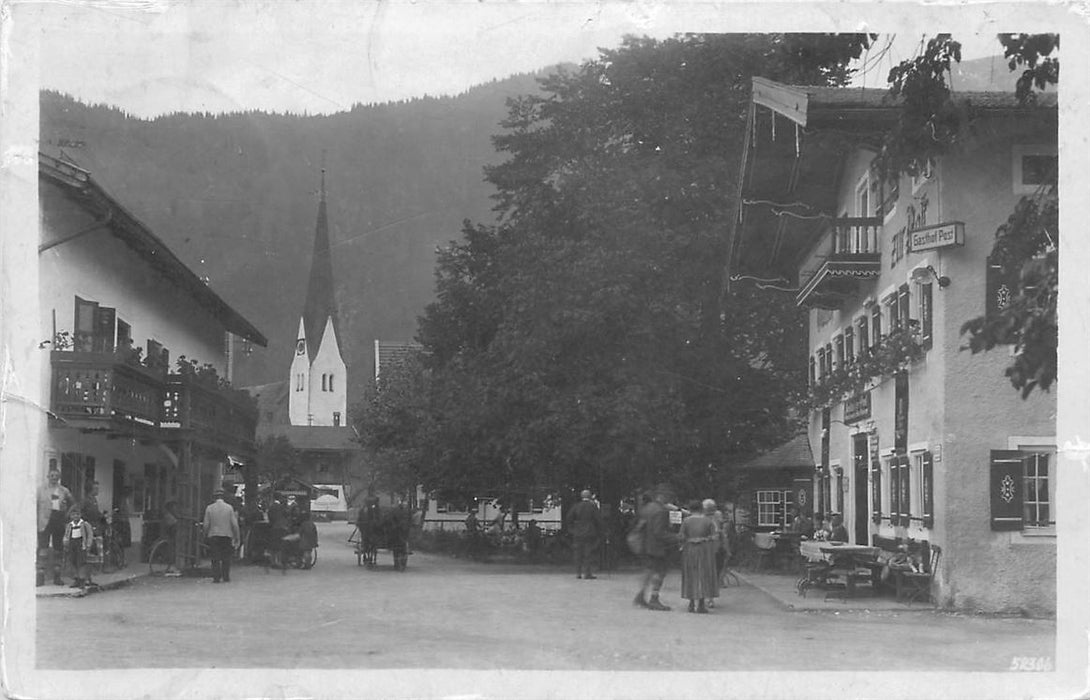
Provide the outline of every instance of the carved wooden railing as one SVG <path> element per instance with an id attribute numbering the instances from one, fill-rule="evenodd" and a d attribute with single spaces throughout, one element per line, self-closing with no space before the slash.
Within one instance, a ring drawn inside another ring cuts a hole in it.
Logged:
<path id="1" fill-rule="evenodd" d="M 163 375 L 147 368 L 127 362 L 115 353 L 97 352 L 55 351 L 51 353 L 52 377 L 52 393 L 51 400 L 53 413 L 62 418 L 130 422 L 158 427 L 161 417 L 163 386 Z"/>
<path id="2" fill-rule="evenodd" d="M 162 422 L 164 428 L 175 428 L 193 431 L 197 438 L 241 449 L 249 449 L 253 444 L 258 416 L 255 402 L 242 392 L 228 388 L 213 385 L 193 374 L 169 374 L 167 378 L 163 399 Z"/>

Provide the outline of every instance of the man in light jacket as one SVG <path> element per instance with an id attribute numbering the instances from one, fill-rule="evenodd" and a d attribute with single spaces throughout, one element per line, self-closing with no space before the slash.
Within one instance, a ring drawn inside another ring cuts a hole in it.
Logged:
<path id="1" fill-rule="evenodd" d="M 204 535 L 209 539 L 210 558 L 212 563 L 213 583 L 230 582 L 230 566 L 234 550 L 239 545 L 240 533 L 238 521 L 234 508 L 224 501 L 224 489 L 216 488 L 212 494 L 214 501 L 206 507 L 203 522 Z"/>

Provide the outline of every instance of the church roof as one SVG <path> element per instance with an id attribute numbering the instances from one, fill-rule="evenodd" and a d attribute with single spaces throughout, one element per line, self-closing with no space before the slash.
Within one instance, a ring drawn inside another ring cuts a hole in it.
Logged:
<path id="1" fill-rule="evenodd" d="M 321 187 L 310 273 L 303 315 L 303 320 L 309 357 L 313 359 L 319 350 L 327 320 L 332 317 L 334 333 L 340 346 L 339 324 L 334 295 L 332 255 L 329 236 L 325 186 L 325 173 L 323 168 L 321 179 Z"/>

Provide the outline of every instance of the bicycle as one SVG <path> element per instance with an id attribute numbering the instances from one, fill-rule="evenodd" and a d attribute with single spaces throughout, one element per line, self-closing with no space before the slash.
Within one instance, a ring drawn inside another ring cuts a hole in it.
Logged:
<path id="1" fill-rule="evenodd" d="M 186 520 L 192 522 L 194 529 L 192 535 L 196 540 L 196 555 L 185 551 L 184 546 L 179 554 L 174 554 L 178 548 L 177 536 L 174 541 L 168 538 L 160 538 L 152 544 L 148 554 L 149 572 L 153 575 L 166 575 L 167 571 L 172 568 L 176 558 L 181 558 L 182 566 L 177 569 L 177 574 L 181 576 L 181 571 L 188 568 L 198 568 L 202 560 L 210 558 L 209 548 L 203 537 L 200 529 L 201 524 L 188 518 L 179 518 L 179 520 Z"/>
<path id="2" fill-rule="evenodd" d="M 106 520 L 101 530 L 102 534 L 95 537 L 95 543 L 99 548 L 98 554 L 94 561 L 89 562 L 91 566 L 98 569 L 100 574 L 109 574 L 127 567 L 126 549 L 122 546 L 112 522 Z"/>

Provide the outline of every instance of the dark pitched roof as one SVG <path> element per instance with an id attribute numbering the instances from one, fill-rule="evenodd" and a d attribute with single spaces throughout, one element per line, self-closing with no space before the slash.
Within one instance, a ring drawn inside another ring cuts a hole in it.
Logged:
<path id="1" fill-rule="evenodd" d="M 189 268 L 148 228 L 105 191 L 91 176 L 89 172 L 69 163 L 39 152 L 39 177 L 58 186 L 80 206 L 103 220 L 110 233 L 127 245 L 165 278 L 187 293 L 198 305 L 206 310 L 230 332 L 264 347 L 268 340 L 252 324 L 231 307 Z"/>
<path id="2" fill-rule="evenodd" d="M 303 315 L 303 320 L 309 354 L 312 359 L 319 350 L 327 319 L 332 318 L 334 331 L 339 346 L 340 343 L 339 324 L 334 295 L 332 255 L 329 237 L 325 185 L 325 172 L 323 168 L 321 178 L 321 187 L 310 273 Z"/>
<path id="3" fill-rule="evenodd" d="M 314 451 L 326 450 L 333 451 L 359 451 L 363 448 L 356 439 L 356 434 L 352 426 L 303 426 L 280 425 L 259 427 L 258 437 L 262 438 L 271 435 L 282 435 L 288 438 L 291 444 L 296 450 Z"/>
<path id="4" fill-rule="evenodd" d="M 807 434 L 801 434 L 793 439 L 749 461 L 736 466 L 739 470 L 760 470 L 790 468 L 812 468 L 816 465 Z"/>
<path id="5" fill-rule="evenodd" d="M 375 375 L 377 380 L 382 368 L 394 366 L 403 362 L 414 353 L 423 351 L 423 345 L 414 342 L 381 341 L 375 340 Z"/>

